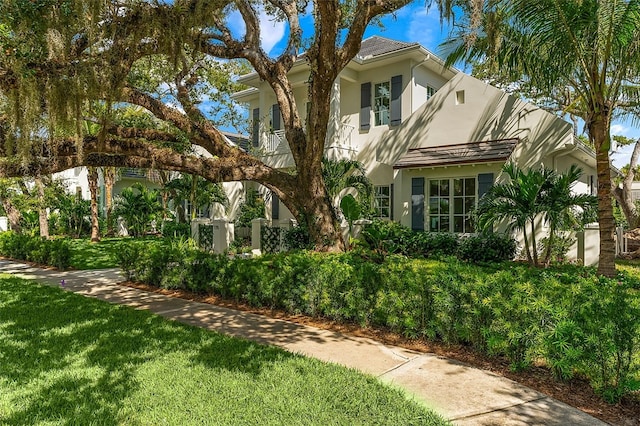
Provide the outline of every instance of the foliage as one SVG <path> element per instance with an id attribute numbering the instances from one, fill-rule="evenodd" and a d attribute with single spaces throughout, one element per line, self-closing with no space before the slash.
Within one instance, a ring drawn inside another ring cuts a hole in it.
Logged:
<path id="1" fill-rule="evenodd" d="M 114 214 L 123 218 L 126 224 L 128 232 L 134 236 L 138 236 L 142 235 L 150 229 L 150 225 L 153 220 L 159 220 L 162 207 L 158 199 L 160 194 L 155 190 L 150 190 L 139 182 L 135 182 L 131 187 L 123 189 L 119 196 L 116 197 Z"/>
<path id="2" fill-rule="evenodd" d="M 396 222 L 374 219 L 371 224 L 367 225 L 362 231 L 360 235 L 359 243 L 370 250 L 382 256 L 394 253 L 407 253 L 409 241 L 412 236 L 412 231 L 408 228 Z"/>
<path id="3" fill-rule="evenodd" d="M 390 254 L 400 254 L 411 257 L 420 258 L 456 256 L 460 242 L 457 234 L 447 233 L 436 233 L 420 231 L 414 231 L 396 222 L 374 219 L 371 224 L 365 226 L 361 234 L 359 244 L 383 256 Z"/>
<path id="4" fill-rule="evenodd" d="M 56 202 L 53 206 L 59 213 L 59 221 L 58 223 L 64 234 L 72 236 L 74 238 L 79 238 L 84 235 L 87 235 L 90 231 L 90 223 L 89 219 L 90 211 L 90 204 L 89 200 L 84 200 L 73 194 L 64 194 L 58 198 Z"/>
<path id="5" fill-rule="evenodd" d="M 364 166 L 360 161 L 344 159 L 338 160 L 333 160 L 326 158 L 322 158 L 322 174 L 329 198 L 333 201 L 337 201 L 338 197 L 342 191 L 348 188 L 352 188 L 357 191 L 357 195 L 354 199 L 360 207 L 361 210 L 366 213 L 371 209 L 373 201 L 373 186 L 366 174 L 366 170 Z M 344 216 L 349 220 L 347 214 L 343 211 Z M 342 210 L 342 205 L 340 201 L 340 207 Z M 358 217 L 352 220 L 360 218 Z"/>
<path id="6" fill-rule="evenodd" d="M 253 219 L 266 218 L 264 201 L 256 189 L 249 188 L 246 192 L 244 202 L 240 204 L 238 214 L 235 221 L 235 226 L 240 227 L 251 227 L 251 222 Z"/>
<path id="7" fill-rule="evenodd" d="M 340 202 L 340 207 L 344 216 L 348 223 L 350 228 L 353 224 L 354 221 L 360 219 L 361 215 L 361 208 L 353 195 L 347 193 Z"/>
<path id="8" fill-rule="evenodd" d="M 569 265 L 539 269 L 513 263 L 491 264 L 484 266 L 463 263 L 451 257 L 443 261 L 412 259 L 392 254 L 377 262 L 371 262 L 372 252 L 360 250 L 339 254 L 324 254 L 301 251 L 244 259 L 205 254 L 188 246 L 176 247 L 174 243 L 167 243 L 162 247 L 135 254 L 139 266 L 132 278 L 171 288 L 184 288 L 218 295 L 255 306 L 283 309 L 289 312 L 321 316 L 339 321 L 354 321 L 364 326 L 375 325 L 384 326 L 410 337 L 424 337 L 457 344 L 464 344 L 489 355 L 507 357 L 514 369 L 526 369 L 535 360 L 544 360 L 560 377 L 585 376 L 606 399 L 615 400 L 635 389 L 640 378 L 640 324 L 639 278 L 621 272 L 616 279 L 598 278 L 593 269 Z M 498 235 L 482 237 L 489 242 L 482 247 L 480 237 L 464 248 L 495 250 L 497 257 L 507 252 L 500 250 L 500 243 L 511 244 Z"/>
<path id="9" fill-rule="evenodd" d="M 564 233 L 558 233 L 552 240 L 547 237 L 541 238 L 539 250 L 541 252 L 550 252 L 549 258 L 551 262 L 566 262 L 568 252 L 576 241 L 576 239 L 573 235 Z"/>
<path id="10" fill-rule="evenodd" d="M 268 346 L 168 320 L 151 312 L 112 304 L 7 275 L 0 277 L 0 347 L 2 358 L 0 367 L 0 422 L 7 424 L 168 424 L 173 425 L 291 424 L 300 423 L 302 412 L 306 424 L 445 425 L 445 421 L 419 403 L 409 400 L 404 393 L 356 371 Z"/>
<path id="11" fill-rule="evenodd" d="M 207 208 L 214 203 L 220 203 L 227 208 L 229 201 L 225 192 L 220 183 L 214 183 L 206 180 L 200 176 L 188 174 L 182 174 L 171 180 L 164 185 L 163 190 L 168 193 L 175 206 L 182 205 L 185 201 L 189 201 L 191 205 L 191 214 L 190 219 L 196 218 L 196 210 Z"/>
<path id="12" fill-rule="evenodd" d="M 480 200 L 477 211 L 479 228 L 483 230 L 492 230 L 495 225 L 507 223 L 508 229 L 517 229 L 523 232 L 525 253 L 528 261 L 533 265 L 538 265 L 540 259 L 536 239 L 536 219 L 543 218 L 549 225 L 549 239 L 553 240 L 558 230 L 574 229 L 582 225 L 581 218 L 588 221 L 592 216 L 590 212 L 595 210 L 597 198 L 586 194 L 572 194 L 571 189 L 581 176 L 582 170 L 574 165 L 563 174 L 544 167 L 537 169 L 522 170 L 513 163 L 506 163 L 502 170 L 509 178 L 508 182 L 495 184 Z M 544 263 L 548 263 L 552 253 L 547 249 L 544 256 Z"/>
<path id="13" fill-rule="evenodd" d="M 191 226 L 187 223 L 181 223 L 171 220 L 167 220 L 162 222 L 162 235 L 166 237 L 184 237 L 188 238 L 191 234 Z"/>
<path id="14" fill-rule="evenodd" d="M 14 259 L 30 261 L 35 263 L 54 266 L 59 269 L 63 270 L 67 268 L 71 265 L 71 259 L 72 255 L 69 241 L 65 239 L 45 239 L 38 236 L 33 236 L 25 234 L 17 234 L 11 231 L 0 233 L 0 255 L 9 257 Z"/>
<path id="15" fill-rule="evenodd" d="M 476 263 L 485 262 L 500 262 L 513 260 L 516 254 L 517 244 L 513 238 L 505 234 L 489 233 L 483 233 L 462 238 L 458 250 L 458 258 L 469 261 Z M 557 239 L 558 242 L 563 240 Z"/>
<path id="16" fill-rule="evenodd" d="M 311 250 L 313 247 L 309 234 L 308 229 L 303 225 L 299 225 L 291 228 L 285 231 L 283 237 L 285 245 L 288 250 Z"/>

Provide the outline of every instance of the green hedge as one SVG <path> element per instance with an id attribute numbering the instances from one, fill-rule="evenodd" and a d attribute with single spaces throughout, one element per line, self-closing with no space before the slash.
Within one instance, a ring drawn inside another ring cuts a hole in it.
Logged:
<path id="1" fill-rule="evenodd" d="M 568 265 L 549 269 L 533 269 L 521 264 L 506 263 L 481 266 L 464 263 L 452 257 L 443 261 L 410 259 L 399 255 L 387 255 L 382 262 L 375 252 L 355 251 L 339 254 L 324 254 L 300 251 L 248 259 L 236 259 L 206 254 L 186 247 L 180 242 L 169 242 L 164 248 L 158 247 L 145 252 L 123 248 L 119 254 L 126 273 L 133 279 L 169 288 L 180 288 L 215 294 L 247 303 L 344 321 L 388 327 L 409 337 L 421 337 L 470 346 L 486 354 L 508 357 L 514 369 L 527 368 L 535 360 L 544 359 L 559 379 L 568 379 L 577 374 L 588 378 L 595 389 L 608 400 L 614 401 L 638 387 L 640 319 L 639 282 L 624 273 L 616 279 L 598 278 L 593 269 Z M 122 260 L 127 253 L 132 257 L 127 263 Z"/>
<path id="2" fill-rule="evenodd" d="M 0 255 L 19 260 L 24 260 L 34 262 L 40 264 L 51 265 L 61 269 L 65 269 L 69 267 L 71 263 L 71 246 L 68 240 L 59 238 L 57 239 L 48 240 L 38 236 L 32 236 L 24 234 L 17 234 L 11 231 L 0 233 Z"/>

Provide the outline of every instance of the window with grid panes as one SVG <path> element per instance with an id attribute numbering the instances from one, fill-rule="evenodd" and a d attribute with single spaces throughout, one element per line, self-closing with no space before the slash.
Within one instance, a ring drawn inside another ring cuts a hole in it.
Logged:
<path id="1" fill-rule="evenodd" d="M 374 186 L 374 203 L 375 213 L 376 217 L 390 219 L 391 215 L 391 205 L 390 186 L 386 185 L 382 186 Z"/>
<path id="2" fill-rule="evenodd" d="M 390 96 L 390 81 L 374 84 L 374 109 L 375 125 L 377 126 L 389 124 Z"/>
<path id="3" fill-rule="evenodd" d="M 432 232 L 444 232 L 465 233 L 474 232 L 471 220 L 471 214 L 476 203 L 476 191 L 477 183 L 475 178 L 455 178 L 451 179 L 441 179 L 429 180 L 429 230 Z"/>

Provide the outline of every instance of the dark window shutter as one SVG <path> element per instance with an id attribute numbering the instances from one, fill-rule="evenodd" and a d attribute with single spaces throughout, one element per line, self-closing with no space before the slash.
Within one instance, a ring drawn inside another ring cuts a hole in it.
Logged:
<path id="1" fill-rule="evenodd" d="M 412 178 L 411 213 L 412 220 L 411 227 L 413 231 L 424 231 L 424 221 L 425 181 L 424 177 L 419 177 L 417 178 Z"/>
<path id="2" fill-rule="evenodd" d="M 281 128 L 281 118 L 279 106 L 278 104 L 274 104 L 272 107 L 272 123 L 271 125 L 273 130 L 280 130 Z"/>
<path id="3" fill-rule="evenodd" d="M 252 135 L 252 141 L 253 147 L 258 147 L 259 145 L 259 125 L 260 125 L 259 121 L 260 109 L 256 107 L 253 111 Z"/>
<path id="4" fill-rule="evenodd" d="M 278 220 L 279 218 L 279 198 L 273 191 L 271 194 L 271 202 L 272 212 L 271 216 L 272 220 Z"/>
<path id="5" fill-rule="evenodd" d="M 390 112 L 390 125 L 395 126 L 400 125 L 402 116 L 401 107 L 402 81 L 402 75 L 398 75 L 391 78 L 391 89 Z"/>
<path id="6" fill-rule="evenodd" d="M 390 192 L 389 190 L 390 196 L 390 220 L 393 220 L 394 218 L 394 184 L 390 184 Z"/>
<path id="7" fill-rule="evenodd" d="M 369 82 L 361 85 L 361 99 L 360 122 L 360 130 L 370 130 L 371 102 L 371 83 Z"/>
<path id="8" fill-rule="evenodd" d="M 493 185 L 494 177 L 494 173 L 484 173 L 482 174 L 478 174 L 478 199 L 480 199 L 484 194 L 488 192 Z"/>

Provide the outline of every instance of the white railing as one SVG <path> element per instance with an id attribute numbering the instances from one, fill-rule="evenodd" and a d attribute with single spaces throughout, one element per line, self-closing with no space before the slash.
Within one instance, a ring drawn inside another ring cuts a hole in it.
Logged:
<path id="1" fill-rule="evenodd" d="M 262 129 L 262 142 L 261 147 L 263 152 L 269 154 L 280 152 L 288 151 L 288 146 L 284 130 L 275 130 L 267 129 L 263 124 Z M 328 148 L 339 148 L 354 149 L 352 139 L 355 127 L 350 125 L 342 124 L 338 129 L 333 136 L 329 135 L 330 139 L 326 145 Z"/>
<path id="2" fill-rule="evenodd" d="M 276 151 L 280 149 L 281 144 L 286 144 L 285 131 L 283 130 L 270 130 L 266 132 L 266 138 L 263 145 L 263 148 L 266 152 L 271 153 Z"/>
<path id="3" fill-rule="evenodd" d="M 352 137 L 355 127 L 347 124 L 341 124 L 336 133 L 336 137 L 334 143 L 330 143 L 327 145 L 334 147 L 341 147 L 352 148 Z"/>

